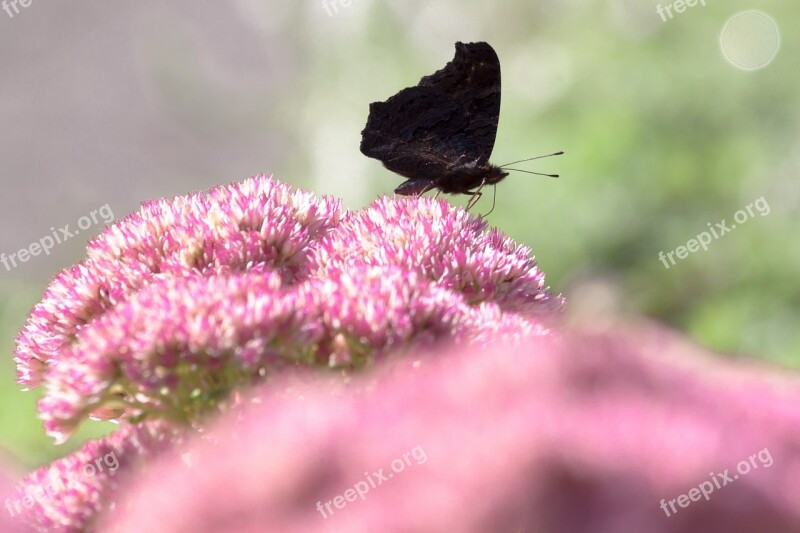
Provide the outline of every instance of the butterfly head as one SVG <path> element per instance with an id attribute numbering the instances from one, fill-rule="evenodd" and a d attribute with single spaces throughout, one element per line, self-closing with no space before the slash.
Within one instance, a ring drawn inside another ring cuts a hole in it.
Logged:
<path id="1" fill-rule="evenodd" d="M 499 182 L 510 174 L 505 171 L 500 167 L 493 165 L 489 165 L 489 170 L 484 179 L 486 185 L 493 185 Z"/>

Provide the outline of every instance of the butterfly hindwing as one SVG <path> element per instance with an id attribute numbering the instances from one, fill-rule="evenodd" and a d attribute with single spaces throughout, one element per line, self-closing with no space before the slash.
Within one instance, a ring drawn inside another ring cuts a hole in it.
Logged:
<path id="1" fill-rule="evenodd" d="M 376 102 L 370 105 L 370 111 L 367 125 L 362 133 L 361 151 L 366 155 L 381 160 L 387 168 L 403 176 L 416 178 L 433 179 L 444 172 L 451 160 L 458 158 L 458 152 L 447 144 L 446 140 L 436 135 L 435 130 L 443 124 L 453 124 L 460 120 L 462 127 L 465 122 L 460 116 L 454 102 L 438 89 L 427 87 L 413 87 L 401 91 L 385 102 Z"/>

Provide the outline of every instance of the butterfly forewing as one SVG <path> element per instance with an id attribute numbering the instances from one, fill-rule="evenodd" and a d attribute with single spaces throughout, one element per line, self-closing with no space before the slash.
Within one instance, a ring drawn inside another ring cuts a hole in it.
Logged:
<path id="1" fill-rule="evenodd" d="M 362 133 L 361 152 L 368 156 L 381 160 L 387 168 L 409 179 L 396 192 L 403 194 L 437 187 L 450 192 L 466 192 L 481 182 L 481 174 L 486 172 L 496 136 L 500 105 L 500 65 L 496 54 L 488 43 L 460 43 L 456 44 L 456 56 L 443 69 L 422 78 L 417 86 L 404 89 L 386 101 L 371 104 L 367 124 Z"/>
<path id="2" fill-rule="evenodd" d="M 464 128 L 454 131 L 441 130 L 440 134 L 454 141 L 449 143 L 456 145 L 462 153 L 478 156 L 480 165 L 487 163 L 492 152 L 496 136 L 500 109 L 501 85 L 500 63 L 496 53 L 488 43 L 482 42 L 465 44 L 457 42 L 455 58 L 442 69 L 431 75 L 422 78 L 419 85 L 433 87 L 448 95 L 453 102 L 460 115 L 461 120 L 458 126 Z"/>

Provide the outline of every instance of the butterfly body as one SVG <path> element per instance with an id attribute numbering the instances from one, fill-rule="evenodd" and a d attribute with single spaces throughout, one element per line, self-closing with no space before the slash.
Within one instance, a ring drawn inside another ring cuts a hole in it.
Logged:
<path id="1" fill-rule="evenodd" d="M 500 105 L 500 67 L 498 58 L 491 46 L 484 42 L 466 44 L 457 42 L 455 58 L 442 69 L 421 79 L 417 86 L 404 89 L 384 102 L 371 103 L 367 124 L 362 133 L 361 151 L 366 155 L 381 160 L 385 167 L 408 179 L 394 190 L 397 195 L 416 195 L 434 189 L 447 193 L 476 195 L 481 187 L 499 182 L 508 174 L 489 162 L 496 135 Z"/>
<path id="2" fill-rule="evenodd" d="M 509 174 L 495 165 L 485 164 L 487 165 L 460 165 L 448 173 L 443 174 L 435 179 L 409 179 L 397 187 L 394 192 L 399 195 L 418 195 L 433 189 L 437 189 L 447 194 L 475 194 L 474 189 L 478 189 L 483 186 L 496 184 Z"/>

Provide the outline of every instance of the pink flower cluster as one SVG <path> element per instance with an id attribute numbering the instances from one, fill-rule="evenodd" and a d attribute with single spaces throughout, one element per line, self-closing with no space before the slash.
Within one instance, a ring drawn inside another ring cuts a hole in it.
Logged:
<path id="1" fill-rule="evenodd" d="M 291 395 L 262 394 L 260 400 L 211 427 L 207 437 L 162 457 L 149 473 L 127 488 L 120 508 L 125 512 L 105 521 L 109 531 L 217 532 L 393 532 L 420 531 L 465 533 L 504 532 L 613 533 L 705 533 L 710 531 L 792 533 L 800 530 L 800 378 L 755 365 L 724 361 L 660 330 L 564 333 L 557 337 L 536 337 L 523 344 L 449 350 L 432 358 L 417 354 L 417 367 L 384 361 L 377 376 L 358 375 L 346 389 L 321 377 L 294 388 Z M 687 506 L 673 501 L 710 478 L 709 472 L 739 477 Z M 188 453 L 194 458 L 191 469 L 180 464 L 177 456 Z"/>
<path id="2" fill-rule="evenodd" d="M 24 523 L 40 531 L 229 531 L 446 531 L 450 532 L 519 531 L 617 533 L 800 531 L 800 380 L 769 369 L 712 357 L 662 330 L 548 333 L 563 300 L 549 292 L 528 250 L 459 209 L 428 198 L 380 199 L 362 211 L 346 212 L 332 199 L 319 199 L 259 175 L 243 183 L 147 204 L 90 243 L 86 260 L 56 276 L 17 339 L 18 378 L 26 387 L 44 387 L 40 410 L 48 433 L 62 441 L 87 417 L 124 421 L 119 430 L 29 475 L 14 492 L 0 475 L 0 496 L 8 509 L 24 508 L 25 521 L 0 519 L 2 531 L 23 530 Z M 753 470 L 686 507 L 680 495 L 749 459 Z"/>
<path id="3" fill-rule="evenodd" d="M 39 405 L 46 431 L 60 443 L 86 418 L 135 421 L 159 419 L 197 426 L 241 389 L 290 366 L 356 370 L 390 352 L 446 340 L 481 343 L 499 334 L 512 338 L 548 333 L 548 318 L 562 305 L 562 299 L 549 293 L 530 252 L 464 211 L 429 198 L 382 198 L 360 212 L 345 212 L 336 200 L 316 197 L 261 175 L 241 183 L 144 205 L 141 210 L 110 227 L 88 245 L 87 259 L 56 276 L 18 336 L 16 354 L 20 382 L 29 388 L 43 386 L 46 391 Z"/>
<path id="4" fill-rule="evenodd" d="M 81 449 L 29 474 L 10 496 L 4 499 L 5 510 L 19 528 L 22 524 L 44 532 L 79 532 L 91 529 L 98 516 L 113 509 L 117 493 L 134 472 L 140 474 L 146 471 L 146 465 L 159 455 L 184 441 L 185 432 L 166 422 L 156 421 L 135 425 L 126 425 L 108 437 L 86 443 Z"/>

